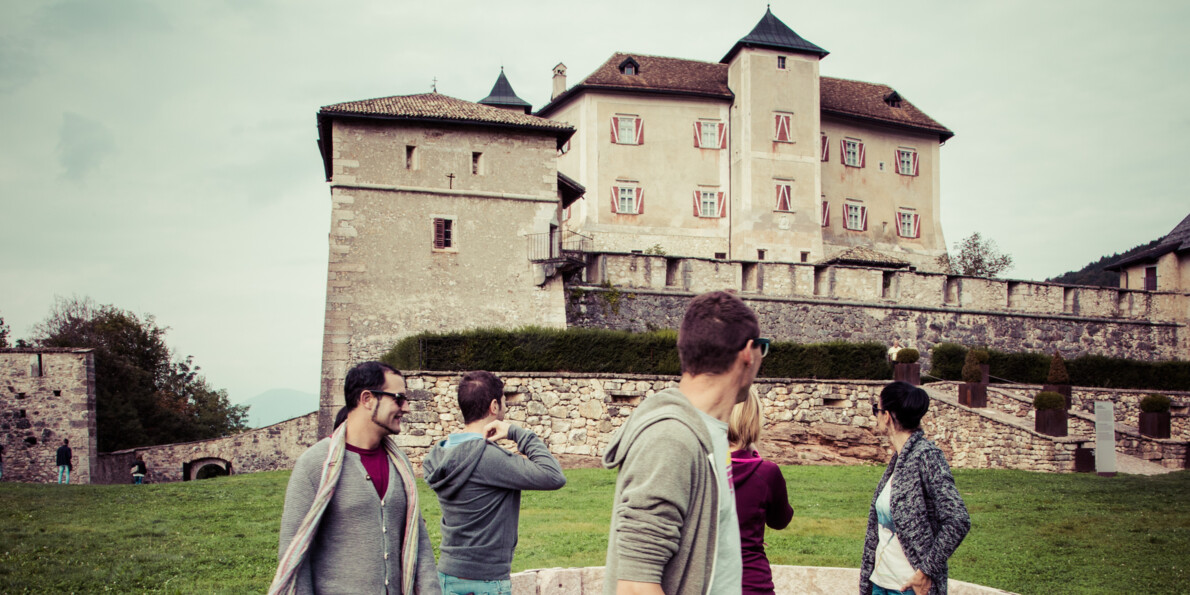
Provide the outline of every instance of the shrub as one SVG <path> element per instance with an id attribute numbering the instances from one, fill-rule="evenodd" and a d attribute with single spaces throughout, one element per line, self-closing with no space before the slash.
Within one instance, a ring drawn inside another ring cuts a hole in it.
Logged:
<path id="1" fill-rule="evenodd" d="M 1060 352 L 1056 351 L 1051 361 L 1046 383 L 1054 385 L 1065 385 L 1070 384 L 1070 377 L 1067 371 L 1064 359 L 1062 357 Z"/>
<path id="2" fill-rule="evenodd" d="M 984 348 L 974 348 L 969 352 L 973 354 L 977 364 L 988 364 L 990 359 L 990 355 L 988 350 Z"/>
<path id="3" fill-rule="evenodd" d="M 947 380 L 961 380 L 961 371 L 964 364 L 967 349 L 960 345 L 953 343 L 940 343 L 935 345 L 931 351 L 931 361 L 930 374 L 935 377 Z"/>
<path id="4" fill-rule="evenodd" d="M 963 381 L 969 383 L 980 383 L 982 380 L 982 371 L 979 361 L 979 350 L 975 349 L 971 349 L 967 353 L 964 365 L 961 372 Z"/>
<path id="5" fill-rule="evenodd" d="M 920 358 L 920 354 L 918 350 L 913 348 L 902 348 L 897 352 L 895 360 L 898 363 L 910 364 L 918 362 Z"/>
<path id="6" fill-rule="evenodd" d="M 1171 399 L 1167 396 L 1160 394 L 1148 394 L 1140 400 L 1140 408 L 1142 412 L 1151 413 L 1162 413 L 1170 411 L 1171 405 Z"/>
<path id="7" fill-rule="evenodd" d="M 1050 391 L 1040 391 L 1034 398 L 1033 405 L 1036 410 L 1065 410 L 1065 397 L 1058 393 Z"/>

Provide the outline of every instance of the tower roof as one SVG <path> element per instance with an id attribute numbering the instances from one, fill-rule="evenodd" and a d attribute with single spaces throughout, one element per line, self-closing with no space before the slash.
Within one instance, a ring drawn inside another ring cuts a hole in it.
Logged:
<path id="1" fill-rule="evenodd" d="M 750 33 L 738 41 L 720 62 L 727 63 L 742 49 L 746 47 L 764 48 L 816 55 L 820 58 L 830 54 L 826 50 L 808 41 L 800 36 L 779 19 L 772 14 L 771 9 L 766 8 L 766 13 Z"/>
<path id="2" fill-rule="evenodd" d="M 512 87 L 505 75 L 502 67 L 498 78 L 488 96 L 477 103 L 492 106 L 523 108 L 527 114 L 531 109 L 531 104 L 518 97 Z"/>

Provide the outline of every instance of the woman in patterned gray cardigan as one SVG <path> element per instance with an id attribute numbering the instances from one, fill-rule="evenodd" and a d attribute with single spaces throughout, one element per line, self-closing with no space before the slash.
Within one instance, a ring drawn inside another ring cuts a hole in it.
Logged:
<path id="1" fill-rule="evenodd" d="M 877 434 L 887 434 L 895 451 L 875 492 L 870 511 L 860 576 L 860 595 L 882 595 L 886 594 L 943 595 L 947 593 L 948 559 L 957 548 L 970 528 L 969 516 L 944 456 L 937 446 L 923 435 L 919 425 L 928 408 L 929 398 L 924 390 L 903 382 L 894 382 L 883 389 L 874 407 L 877 420 Z"/>

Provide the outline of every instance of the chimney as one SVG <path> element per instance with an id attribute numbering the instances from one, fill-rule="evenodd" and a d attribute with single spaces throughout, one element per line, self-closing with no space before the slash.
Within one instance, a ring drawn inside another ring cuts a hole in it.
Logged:
<path id="1" fill-rule="evenodd" d="M 553 89 L 551 97 L 551 101 L 565 92 L 567 88 L 566 83 L 566 66 L 562 63 L 560 63 L 553 68 Z"/>

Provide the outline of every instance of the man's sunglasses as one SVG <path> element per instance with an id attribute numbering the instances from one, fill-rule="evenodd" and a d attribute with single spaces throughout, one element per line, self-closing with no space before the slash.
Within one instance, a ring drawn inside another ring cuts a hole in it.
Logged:
<path id="1" fill-rule="evenodd" d="M 407 401 L 407 395 L 404 393 L 395 393 L 377 390 L 369 390 L 373 395 L 380 396 L 385 396 L 392 397 L 398 406 L 404 405 Z"/>
<path id="2" fill-rule="evenodd" d="M 761 358 L 767 356 L 770 350 L 771 339 L 767 338 L 757 338 L 753 339 L 753 343 L 754 347 L 760 348 L 761 352 Z"/>

